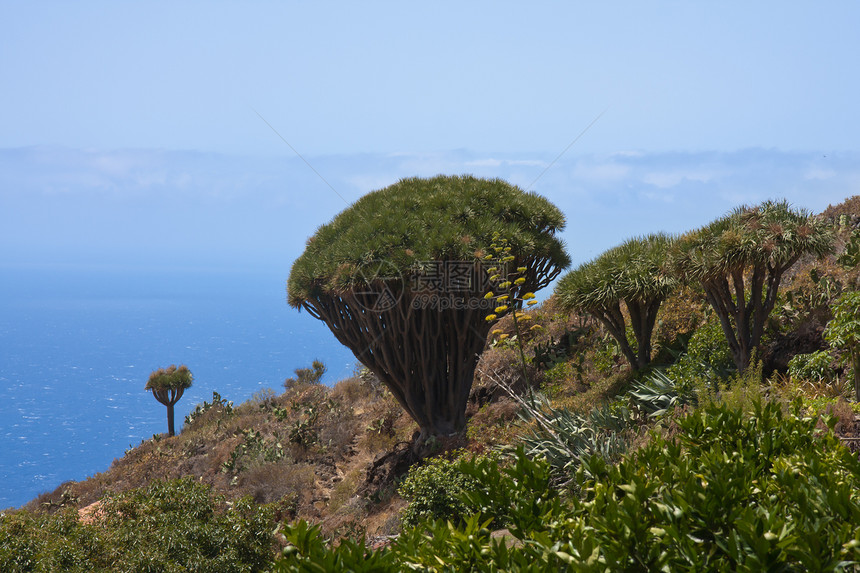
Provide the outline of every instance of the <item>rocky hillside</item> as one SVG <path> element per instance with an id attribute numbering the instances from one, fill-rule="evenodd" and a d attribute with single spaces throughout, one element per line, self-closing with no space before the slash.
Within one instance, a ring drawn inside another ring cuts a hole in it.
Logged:
<path id="1" fill-rule="evenodd" d="M 298 376 L 277 391 L 264 391 L 239 406 L 218 395 L 195 408 L 176 437 L 153 436 L 114 461 L 110 468 L 83 481 L 66 483 L 28 503 L 24 511 L 49 514 L 71 507 L 86 515 L 97 515 L 97 504 L 107 494 L 142 488 L 160 480 L 189 477 L 231 500 L 247 499 L 274 512 L 278 521 L 306 520 L 320 525 L 325 536 L 379 538 L 400 532 L 400 515 L 407 502 L 398 494 L 398 486 L 416 460 L 412 443 L 417 428 L 383 386 L 365 369 L 329 388 Z M 645 376 L 632 374 L 613 340 L 595 320 L 561 311 L 553 296 L 530 312 L 531 323 L 542 326 L 525 335 L 527 379 L 518 360 L 511 317 L 501 320 L 489 339 L 478 368 L 468 410 L 468 430 L 464 436 L 436 445 L 436 453 L 460 449 L 478 454 L 521 441 L 535 426 L 518 418 L 522 405 L 515 399 L 530 387 L 547 395 L 553 408 L 585 416 L 605 405 L 631 412 L 630 443 L 633 448 L 644 444 L 654 419 L 628 393 Z M 844 385 L 845 376 L 837 349 L 831 349 L 829 358 L 835 380 L 803 380 L 787 376 L 793 356 L 828 349 L 821 333 L 831 316 L 830 305 L 841 292 L 860 289 L 860 197 L 854 197 L 818 215 L 832 223 L 838 238 L 836 252 L 823 260 L 803 259 L 784 278 L 779 301 L 770 319 L 762 354 L 766 393 L 801 396 L 810 410 L 838 413 L 837 431 L 851 443 L 858 429 Z M 685 368 L 729 369 L 714 318 L 700 292 L 688 286 L 673 294 L 663 305 L 655 332 L 654 362 L 659 370 L 683 378 Z"/>

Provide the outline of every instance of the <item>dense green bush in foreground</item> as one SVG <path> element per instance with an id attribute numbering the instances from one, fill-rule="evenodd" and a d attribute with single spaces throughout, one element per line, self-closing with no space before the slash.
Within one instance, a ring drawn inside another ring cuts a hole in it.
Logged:
<path id="1" fill-rule="evenodd" d="M 63 571 L 158 572 L 198 571 L 203 572 L 247 572 L 264 570 L 271 564 L 274 523 L 267 511 L 247 501 L 240 501 L 225 509 L 222 498 L 212 495 L 211 488 L 187 478 L 168 482 L 158 482 L 149 487 L 105 498 L 99 509 L 97 518 L 86 524 L 79 519 L 77 510 L 70 508 L 53 515 L 36 515 L 25 511 L 0 517 L 0 571 L 6 573 L 30 571 L 44 572 Z"/>
<path id="2" fill-rule="evenodd" d="M 817 420 L 784 413 L 780 405 L 755 403 L 750 414 L 724 405 L 709 404 L 680 421 L 673 437 L 654 437 L 649 445 L 613 466 L 597 455 L 583 460 L 563 502 L 551 485 L 545 462 L 528 460 L 521 452 L 514 464 L 504 470 L 484 459 L 460 464 L 461 472 L 477 480 L 476 487 L 462 496 L 473 515 L 457 522 L 429 521 L 403 533 L 390 547 L 372 550 L 346 539 L 335 549 L 329 548 L 316 529 L 301 522 L 285 531 L 291 544 L 275 568 L 280 571 L 469 571 L 686 571 L 829 571 L 850 568 L 860 560 L 860 462 L 831 435 L 816 429 Z M 491 537 L 490 529 L 505 524 L 512 536 Z"/>
<path id="3" fill-rule="evenodd" d="M 529 458 L 522 449 L 501 465 L 494 455 L 432 461 L 413 471 L 404 483 L 404 493 L 414 496 L 417 505 L 405 521 L 414 522 L 389 546 L 374 550 L 346 538 L 333 548 L 317 528 L 301 521 L 284 529 L 289 544 L 282 556 L 274 558 L 274 521 L 268 509 L 243 501 L 227 504 L 204 485 L 188 479 L 157 483 L 149 487 L 106 497 L 93 520 L 81 520 L 73 508 L 47 516 L 24 512 L 0 516 L 0 571 L 321 571 L 741 571 L 829 571 L 850 569 L 860 562 L 860 463 L 832 434 L 821 429 L 818 419 L 786 413 L 781 405 L 754 401 L 746 410 L 712 402 L 674 423 L 664 435 L 654 435 L 648 445 L 612 464 L 602 455 L 585 454 L 563 481 L 548 460 Z M 425 499 L 425 492 L 445 494 Z"/>

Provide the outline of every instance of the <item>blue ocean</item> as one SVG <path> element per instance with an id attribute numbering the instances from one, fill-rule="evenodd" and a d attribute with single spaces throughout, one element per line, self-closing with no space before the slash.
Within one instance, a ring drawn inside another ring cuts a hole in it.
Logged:
<path id="1" fill-rule="evenodd" d="M 216 392 L 238 404 L 263 388 L 283 392 L 283 382 L 296 368 L 309 366 L 313 359 L 322 359 L 329 369 L 323 382 L 331 384 L 352 374 L 357 360 L 335 340 L 324 324 L 286 305 L 284 283 L 288 269 L 256 270 L 79 268 L 58 266 L 50 268 L 3 268 L 0 283 L 0 508 L 17 507 L 69 480 L 80 480 L 106 469 L 130 447 L 167 430 L 166 409 L 143 389 L 151 371 L 172 364 L 187 364 L 194 376 L 194 383 L 176 406 L 177 432 L 185 415 Z"/>

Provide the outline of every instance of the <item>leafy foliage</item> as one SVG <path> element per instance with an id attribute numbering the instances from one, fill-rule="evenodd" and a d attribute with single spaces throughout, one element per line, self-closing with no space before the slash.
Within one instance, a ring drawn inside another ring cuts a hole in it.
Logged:
<path id="1" fill-rule="evenodd" d="M 191 571 L 236 572 L 263 571 L 271 561 L 273 546 L 273 524 L 270 513 L 244 499 L 225 509 L 222 498 L 212 495 L 210 488 L 189 479 L 157 482 L 146 488 L 106 497 L 91 520 L 81 521 L 76 510 L 68 509 L 53 515 L 36 515 L 24 512 L 8 516 L 0 516 L 0 570 L 12 573 L 27 571 L 109 571 L 113 572 L 162 571 L 168 572 Z"/>
<path id="2" fill-rule="evenodd" d="M 358 573 L 370 572 L 377 573 L 397 573 L 401 570 L 393 554 L 386 551 L 372 551 L 367 547 L 363 538 L 357 542 L 347 538 L 342 540 L 336 551 L 330 550 L 318 526 L 310 526 L 306 521 L 301 521 L 296 524 L 285 528 L 285 537 L 289 544 L 283 551 L 283 559 L 276 562 L 273 571 L 278 572 L 326 573 L 334 571 L 348 571 Z"/>
<path id="3" fill-rule="evenodd" d="M 847 268 L 853 268 L 860 265 L 860 230 L 855 230 L 851 233 L 850 237 L 845 246 L 844 252 L 838 257 L 838 263 Z"/>
<path id="4" fill-rule="evenodd" d="M 845 349 L 852 364 L 856 399 L 860 402 L 860 291 L 845 292 L 833 305 L 834 318 L 828 323 L 825 333 L 825 338 L 831 345 Z"/>
<path id="5" fill-rule="evenodd" d="M 462 498 L 463 493 L 475 487 L 477 482 L 459 469 L 459 460 L 437 457 L 425 461 L 422 465 L 413 466 L 399 487 L 398 493 L 410 502 L 408 506 L 401 515 L 401 521 L 404 527 L 413 527 L 422 520 L 442 519 L 457 522 L 466 512 L 467 507 Z"/>
<path id="6" fill-rule="evenodd" d="M 831 366 L 832 358 L 828 351 L 818 351 L 808 354 L 800 354 L 796 355 L 789 361 L 788 372 L 791 378 L 795 380 L 801 380 L 813 382 L 832 382 L 835 374 Z"/>
<path id="7" fill-rule="evenodd" d="M 644 380 L 634 381 L 629 391 L 631 402 L 641 411 L 651 418 L 659 418 L 667 414 L 671 409 L 694 400 L 694 397 L 681 393 L 677 384 L 662 371 L 657 370 L 650 373 Z"/>
<path id="8" fill-rule="evenodd" d="M 520 450 L 516 464 L 503 468 L 486 460 L 467 469 L 482 485 L 465 496 L 478 512 L 457 522 L 431 521 L 405 532 L 389 546 L 374 551 L 349 541 L 332 550 L 313 529 L 300 523 L 286 530 L 291 545 L 278 565 L 281 571 L 313 571 L 316 563 L 337 564 L 344 570 L 503 571 L 603 571 L 636 570 L 758 571 L 843 570 L 860 562 L 860 462 L 830 434 L 820 435 L 816 420 L 785 413 L 779 404 L 756 402 L 749 415 L 728 405 L 711 403 L 678 422 L 678 430 L 673 438 L 654 436 L 650 444 L 614 466 L 598 455 L 585 458 L 576 478 L 578 494 L 563 500 L 549 484 L 546 461 L 531 460 Z M 491 535 L 492 522 L 509 524 L 509 537 Z"/>
<path id="9" fill-rule="evenodd" d="M 172 365 L 167 368 L 161 368 L 156 370 L 151 373 L 145 388 L 146 389 L 154 392 L 160 390 L 184 390 L 190 387 L 193 381 L 193 376 L 186 365 L 178 366 Z"/>
<path id="10" fill-rule="evenodd" d="M 732 373 L 736 371 L 732 355 L 719 321 L 713 314 L 692 335 L 685 350 L 674 364 L 666 370 L 666 375 L 674 381 L 682 395 L 692 396 L 705 389 L 716 390 L 721 382 L 728 380 Z"/>

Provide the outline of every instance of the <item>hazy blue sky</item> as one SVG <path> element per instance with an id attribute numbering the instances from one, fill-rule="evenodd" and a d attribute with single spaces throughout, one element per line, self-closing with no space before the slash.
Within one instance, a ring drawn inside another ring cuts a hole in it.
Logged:
<path id="1" fill-rule="evenodd" d="M 547 196 L 566 212 L 570 224 L 564 236 L 577 263 L 632 235 L 661 230 L 678 232 L 706 223 L 736 205 L 779 196 L 816 211 L 860 191 L 859 105 L 860 3 L 740 2 L 438 2 L 422 4 L 398 2 L 4 2 L 0 8 L 0 263 L 7 266 L 68 261 L 95 265 L 192 264 L 223 266 L 264 265 L 287 272 L 307 236 L 362 194 L 407 176 L 465 172 L 503 177 Z M 599 117 L 573 146 L 568 145 Z"/>

